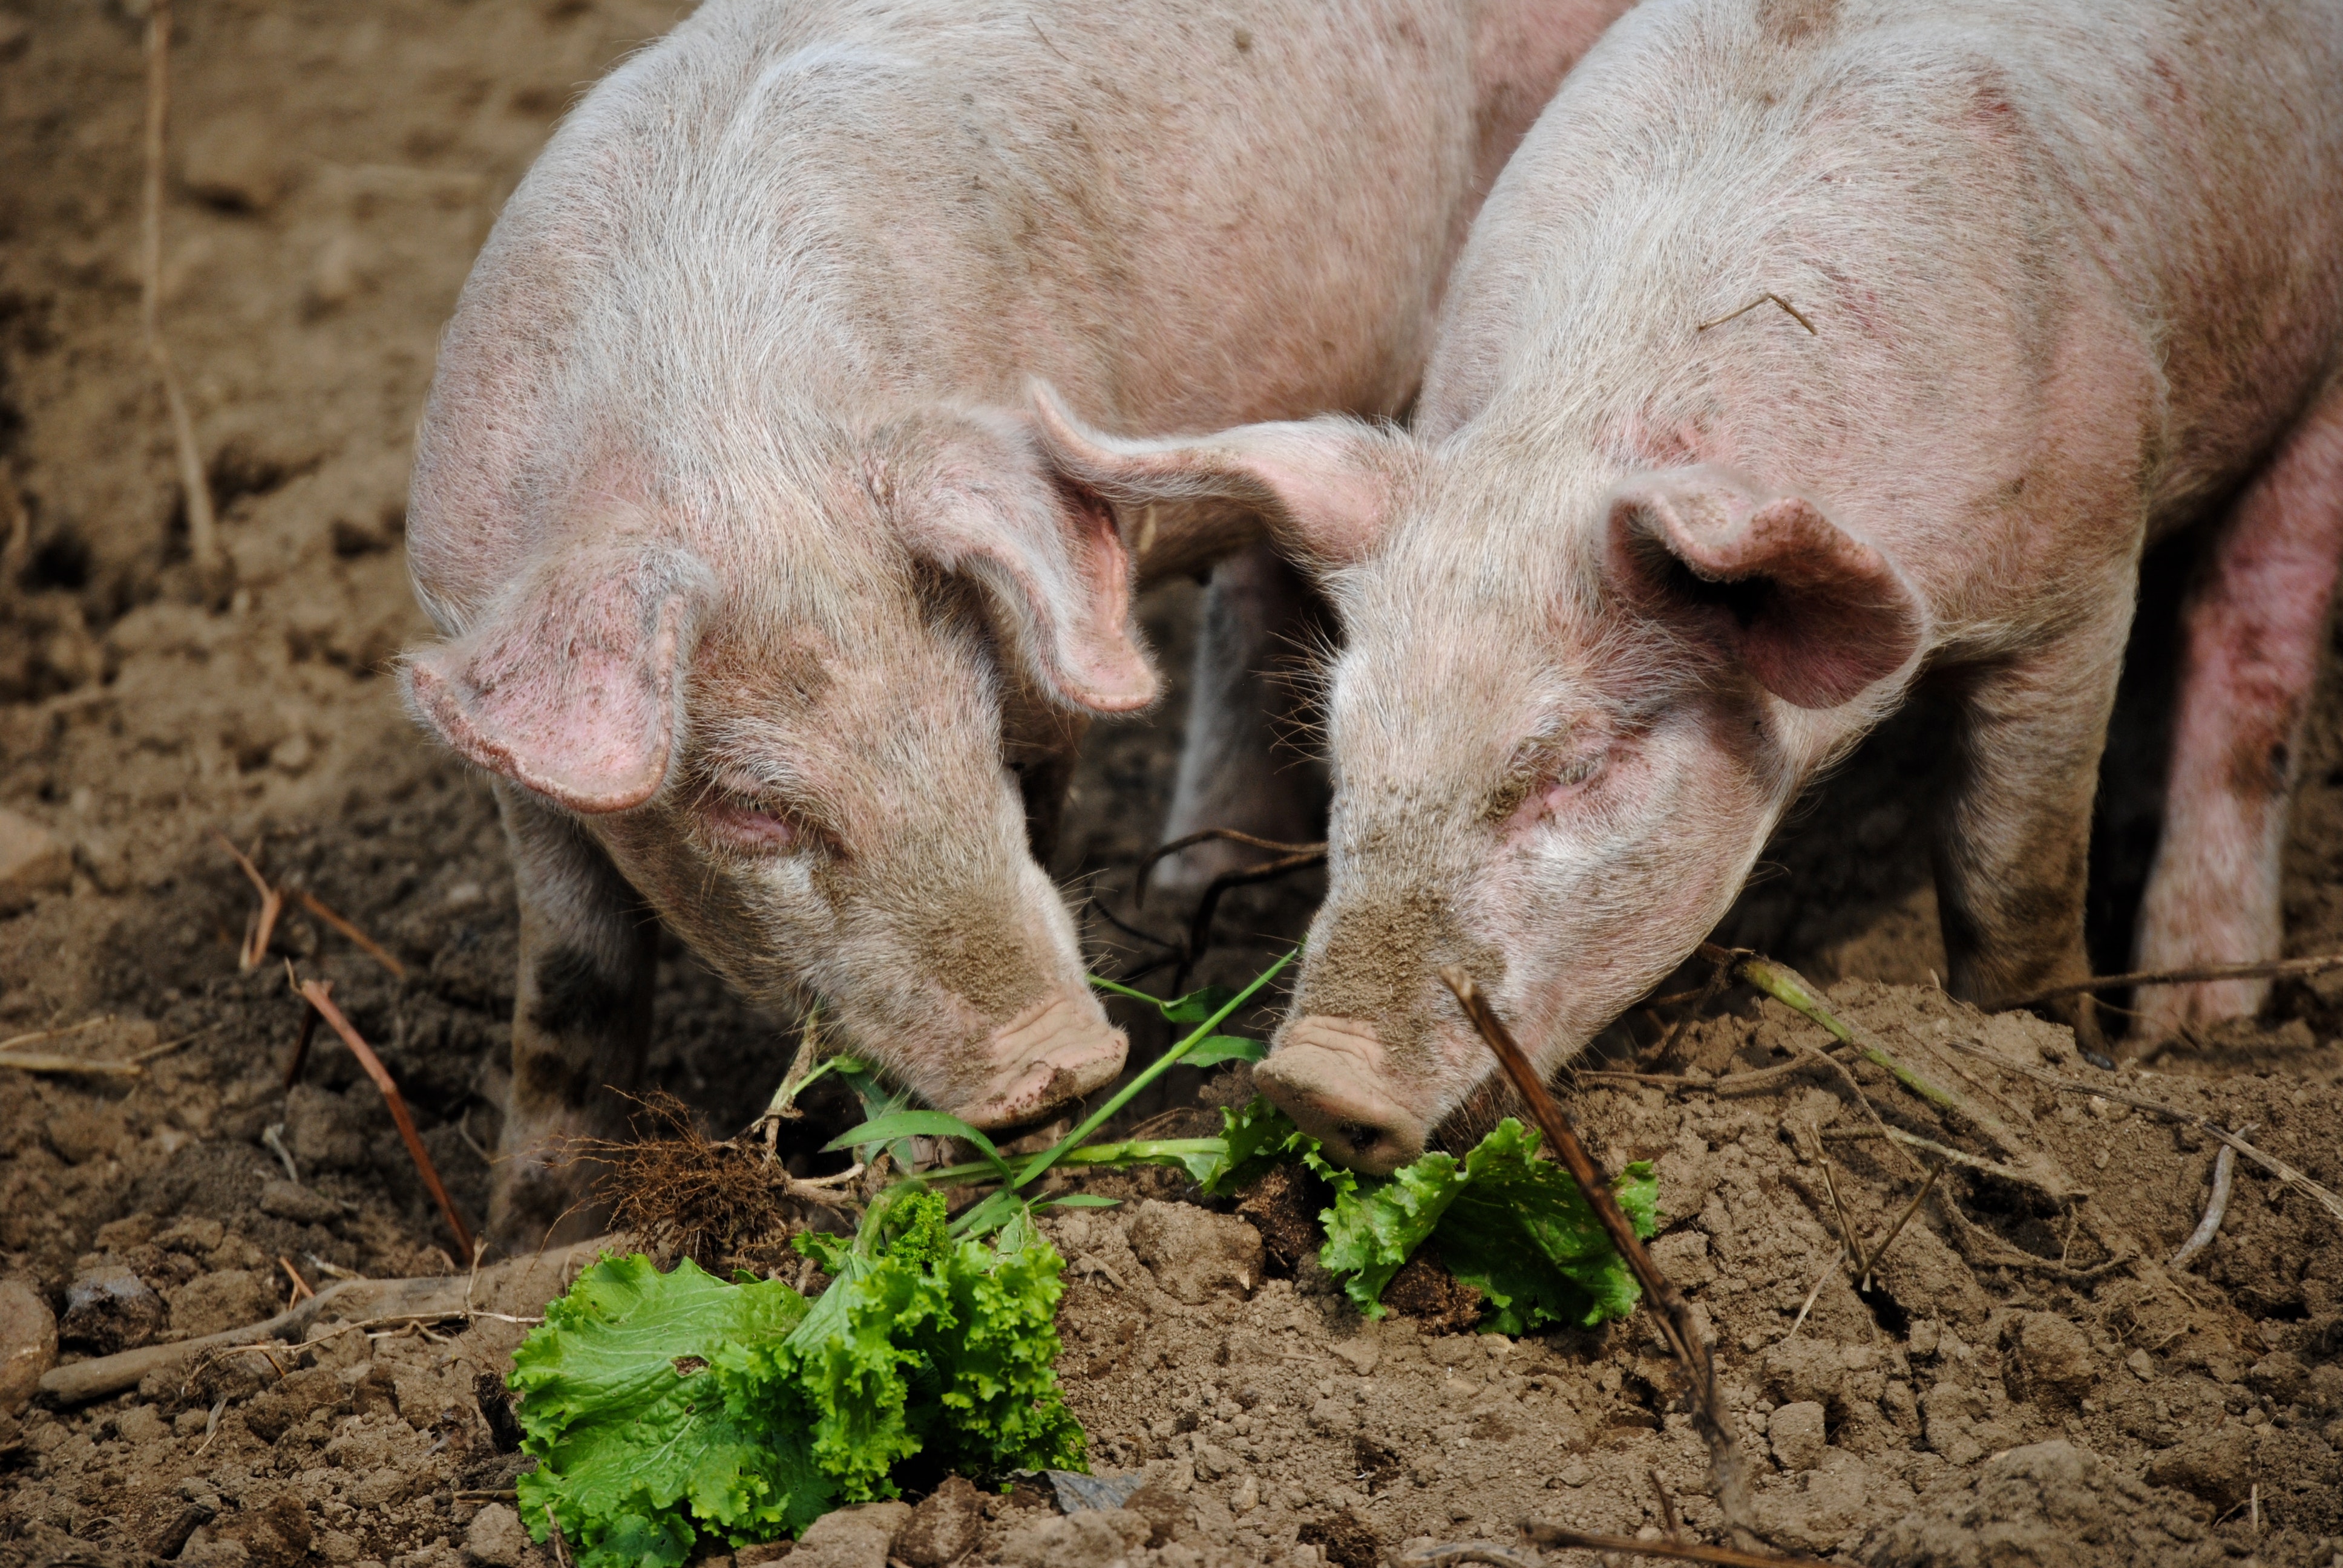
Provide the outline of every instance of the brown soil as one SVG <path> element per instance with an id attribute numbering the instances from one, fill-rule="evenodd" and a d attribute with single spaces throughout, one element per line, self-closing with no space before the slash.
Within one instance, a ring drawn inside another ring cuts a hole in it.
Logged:
<path id="1" fill-rule="evenodd" d="M 382 664 L 423 628 L 407 592 L 400 527 L 407 443 L 439 327 L 490 216 L 577 86 L 673 15 L 646 0 L 182 5 L 164 315 L 208 459 L 242 592 L 225 615 L 198 608 L 161 414 L 136 336 L 140 30 L 128 4 L 0 4 L 0 806 L 45 825 L 72 853 L 71 887 L 0 903 L 0 1036 L 113 1017 L 43 1048 L 106 1059 L 184 1040 L 136 1080 L 0 1073 L 0 1337 L 24 1334 L 29 1290 L 65 1321 L 65 1359 L 253 1322 L 284 1305 L 288 1274 L 441 1272 L 454 1247 L 375 1091 L 346 1051 L 322 1035 L 297 1087 L 283 1080 L 300 1020 L 283 963 L 323 980 L 397 1079 L 460 1211 L 483 1212 L 515 954 L 511 884 L 487 792 L 408 729 Z M 1875 1138 L 1854 1088 L 1819 1074 L 1740 1097 L 1586 1079 L 1569 1103 L 1604 1158 L 1658 1161 L 1665 1214 L 1657 1252 L 1713 1323 L 1765 1530 L 1782 1544 L 1872 1563 L 2327 1563 L 2343 1543 L 2343 1226 L 2246 1162 L 2219 1240 L 2183 1271 L 2160 1266 L 2201 1212 L 2215 1151 L 2199 1134 L 1944 1050 L 1949 1039 L 2223 1121 L 2334 1188 L 2343 977 L 2283 990 L 2267 1017 L 2150 1074 L 2099 1072 L 2047 1025 L 1979 1019 L 1945 999 L 1922 836 L 1935 732 L 1922 714 L 1892 727 L 1805 810 L 1729 929 L 1830 983 L 1844 1010 L 1967 1091 L 2093 1197 L 2064 1211 L 1992 1176 L 1949 1178 L 1922 1211 L 1860 1293 L 1841 1267 L 1820 1151 L 1859 1234 L 1875 1241 L 1916 1187 L 1913 1167 Z M 1070 1262 L 1064 1375 L 1101 1470 L 1147 1473 L 1127 1511 L 1061 1518 L 1034 1486 L 984 1500 L 976 1563 L 1375 1563 L 1424 1539 L 1520 1541 L 1524 1516 L 1624 1534 L 1658 1527 L 1663 1486 L 1695 1533 L 1717 1524 L 1673 1372 L 1643 1323 L 1508 1341 L 1468 1333 L 1470 1294 L 1428 1266 L 1393 1287 L 1413 1314 L 1363 1322 L 1312 1261 L 1307 1190 L 1257 1193 L 1198 1230 L 1177 1180 L 1101 1180 L 1132 1203 L 1052 1221 Z M 0 1563 L 541 1567 L 495 1497 L 517 1468 L 498 1381 L 519 1329 L 488 1321 L 455 1334 L 344 1332 L 299 1353 L 212 1359 L 86 1407 L 0 1412 Z M 791 1041 L 677 950 L 664 967 L 655 1073 L 718 1140 L 780 1079 Z M 1132 908 L 1127 874 L 1160 820 L 1182 715 L 1177 699 L 1152 724 L 1101 730 L 1084 764 L 1061 865 L 1129 921 L 1169 934 L 1185 911 Z M 2112 968 L 2154 825 L 2156 658 L 2179 559 L 2157 562 L 2103 809 L 2094 938 Z M 2289 950 L 2343 946 L 2343 683 L 2320 694 L 2288 867 Z M 1609 1065 L 1715 1074 L 1785 1061 L 1815 1028 L 1737 993 L 1657 1061 L 1644 1021 L 1606 1041 Z M 400 980 L 297 905 L 251 974 L 235 960 L 256 900 L 214 829 L 377 938 L 408 970 Z M 1242 980 L 1300 930 L 1319 887 L 1308 877 L 1230 897 L 1202 979 Z M 1861 1095 L 1922 1136 L 1982 1148 L 1864 1069 Z M 1180 660 L 1194 593 L 1183 584 L 1144 607 L 1156 643 Z M 880 1565 L 893 1527 L 876 1518 L 804 1557 Z M 1091 921 L 1101 951 L 1135 970 L 1161 951 Z M 1154 1109 L 1243 1091 L 1177 1073 Z M 1257 1232 L 1269 1276 L 1210 1262 Z"/>

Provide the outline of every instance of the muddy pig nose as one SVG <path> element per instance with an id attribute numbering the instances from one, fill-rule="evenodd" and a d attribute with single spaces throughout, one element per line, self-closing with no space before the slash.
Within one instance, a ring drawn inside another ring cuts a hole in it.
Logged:
<path id="1" fill-rule="evenodd" d="M 1427 1129 L 1424 1118 L 1403 1105 L 1388 1075 L 1383 1049 L 1372 1022 L 1309 1015 L 1282 1029 L 1275 1049 L 1254 1070 L 1255 1082 L 1302 1131 L 1320 1140 L 1329 1159 L 1368 1175 L 1383 1175 L 1422 1154 Z"/>
<path id="2" fill-rule="evenodd" d="M 1031 1007 L 992 1034 L 986 1046 L 987 1073 L 984 1089 L 973 1101 L 953 1109 L 953 1113 L 980 1129 L 1006 1128 L 1040 1118 L 1112 1081 L 1121 1070 L 1127 1050 L 1126 1036 L 1109 1023 L 1094 997 L 1087 993 L 1056 993 Z"/>

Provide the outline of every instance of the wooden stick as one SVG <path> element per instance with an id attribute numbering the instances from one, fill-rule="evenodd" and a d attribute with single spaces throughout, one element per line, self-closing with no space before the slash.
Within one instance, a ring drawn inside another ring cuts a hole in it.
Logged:
<path id="1" fill-rule="evenodd" d="M 121 1077 L 138 1077 L 144 1075 L 146 1069 L 137 1062 L 75 1058 L 55 1053 L 30 1052 L 18 1053 L 0 1052 L 0 1068 L 7 1068 L 39 1074 L 79 1074 Z"/>
<path id="2" fill-rule="evenodd" d="M 1206 841 L 1227 841 L 1271 851 L 1281 856 L 1305 854 L 1323 855 L 1328 846 L 1322 842 L 1310 844 L 1280 842 L 1227 828 L 1210 828 L 1188 834 L 1158 846 L 1139 862 L 1136 870 L 1136 901 L 1143 908 L 1147 874 L 1161 859 Z"/>
<path id="3" fill-rule="evenodd" d="M 461 1253 L 470 1254 L 473 1245 L 472 1236 L 447 1193 L 423 1143 L 397 1084 L 370 1047 L 348 1021 L 330 998 L 330 983 L 307 980 L 299 984 L 299 992 L 351 1050 L 383 1096 L 418 1172 L 457 1239 Z"/>
<path id="4" fill-rule="evenodd" d="M 1533 1520 L 1523 1522 L 1522 1528 L 1540 1547 L 1564 1547 L 1720 1565 L 1726 1568 L 1826 1568 L 1822 1560 L 1809 1556 L 1770 1553 L 1680 1541 L 1650 1541 L 1577 1531 L 1564 1526 Z"/>
<path id="5" fill-rule="evenodd" d="M 1496 1057 L 1614 1246 L 1656 1309 L 1654 1315 L 1666 1341 L 1691 1379 L 1695 1420 L 1711 1452 L 1711 1490 L 1731 1531 L 1755 1540 L 1748 1482 L 1733 1434 L 1706 1343 L 1702 1341 L 1688 1302 L 1659 1269 L 1618 1204 L 1606 1176 L 1579 1140 L 1535 1069 L 1461 965 L 1445 965 L 1438 973 Z"/>
<path id="6" fill-rule="evenodd" d="M 1998 1004 L 2001 1010 L 2028 1007 L 2048 1000 L 2102 990 L 2183 984 L 2227 980 L 2302 978 L 2343 968 L 2343 953 L 2231 964 L 2203 965 L 2184 969 L 2130 972 L 2055 986 Z"/>
<path id="7" fill-rule="evenodd" d="M 145 46 L 146 71 L 144 196 L 141 242 L 141 327 L 146 350 L 164 393 L 179 467 L 192 556 L 207 603 L 223 608 L 233 581 L 233 564 L 220 544 L 207 478 L 191 418 L 159 327 L 162 265 L 162 216 L 172 15 L 170 0 L 149 0 Z"/>
<path id="8" fill-rule="evenodd" d="M 379 963 L 396 978 L 403 980 L 407 976 L 403 963 L 367 935 L 354 924 L 329 908 L 313 893 L 305 889 L 297 891 L 295 896 L 310 913 L 334 928 Z"/>
<path id="9" fill-rule="evenodd" d="M 1738 308 L 1725 315 L 1696 326 L 1696 333 L 1701 333 L 1731 321 L 1769 302 L 1778 306 L 1811 335 L 1818 335 L 1812 322 L 1780 295 L 1769 291 Z"/>

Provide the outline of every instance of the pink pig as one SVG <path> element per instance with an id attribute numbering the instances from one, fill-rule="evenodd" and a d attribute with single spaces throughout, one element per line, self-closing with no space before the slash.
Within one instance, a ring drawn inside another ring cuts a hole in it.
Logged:
<path id="1" fill-rule="evenodd" d="M 1936 842 L 1938 894 L 1955 991 L 1986 1005 L 2087 975 L 2081 920 L 2089 808 L 2146 543 L 2192 524 L 2214 530 L 2186 616 L 2182 696 L 2165 833 L 2137 941 L 2145 966 L 2260 959 L 2278 950 L 2278 856 L 2298 740 L 2343 535 L 2343 7 L 2304 0 L 2103 5 L 2078 0 L 1652 0 L 1614 26 L 1573 75 L 1503 175 L 1460 261 L 1413 430 L 1333 420 L 1246 427 L 1200 442 L 1111 440 L 1051 416 L 1051 447 L 1078 479 L 1121 503 L 1217 495 L 1261 508 L 1275 537 L 1322 572 L 1348 638 L 1332 674 L 1332 887 L 1262 1085 L 1339 1157 L 1372 1171 L 1405 1161 L 1490 1078 L 1492 1060 L 1434 974 L 1463 962 L 1550 1071 L 1685 958 L 1724 912 L 1800 790 L 1924 680 L 1951 691 L 1963 718 L 1943 744 L 1955 783 Z M 2261 987 L 2237 982 L 2144 991 L 2149 1031 L 2255 1009 Z"/>
<path id="2" fill-rule="evenodd" d="M 1180 430 L 1335 409 L 1394 413 L 1414 391 L 1448 267 L 1489 183 L 1568 65 L 1620 7 L 1619 0 L 1316 0 L 1006 9 L 969 0 L 715 0 L 599 85 L 562 127 L 501 216 L 449 327 L 418 446 L 409 540 L 417 594 L 445 637 L 407 665 L 411 710 L 451 749 L 495 775 L 519 885 L 522 960 L 491 1231 L 508 1246 L 598 1222 L 553 1155 L 562 1137 L 617 1132 L 649 1030 L 656 915 L 758 1001 L 822 1008 L 827 1027 L 929 1101 L 990 1128 L 1036 1119 L 1112 1080 L 1126 1049 L 1087 987 L 1071 918 L 1041 864 L 1088 719 L 1146 707 L 1159 682 L 1127 618 L 1135 550 L 1145 570 L 1192 569 L 1247 527 L 1226 508 L 1163 508 L 1163 551 L 1051 467 L 1031 436 L 1021 389 L 1037 373 L 1119 422 Z"/>

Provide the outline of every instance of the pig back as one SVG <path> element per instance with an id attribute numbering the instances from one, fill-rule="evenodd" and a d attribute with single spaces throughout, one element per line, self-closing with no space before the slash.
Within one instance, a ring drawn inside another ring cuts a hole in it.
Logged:
<path id="1" fill-rule="evenodd" d="M 1094 417 L 1136 429 L 1194 430 L 1335 409 L 1393 415 L 1413 395 L 1445 272 L 1493 172 L 1560 72 L 1618 7 L 1614 1 L 1295 0 L 1195 5 L 1147 3 L 1031 12 L 959 0 L 770 5 L 716 0 L 598 85 L 563 126 L 501 216 L 451 324 L 418 449 L 417 580 L 444 626 L 543 547 L 544 497 L 572 489 L 616 437 L 650 469 L 725 475 L 770 467 L 773 427 L 851 426 L 921 401 L 1014 403 L 1029 376 L 1045 377 Z"/>

